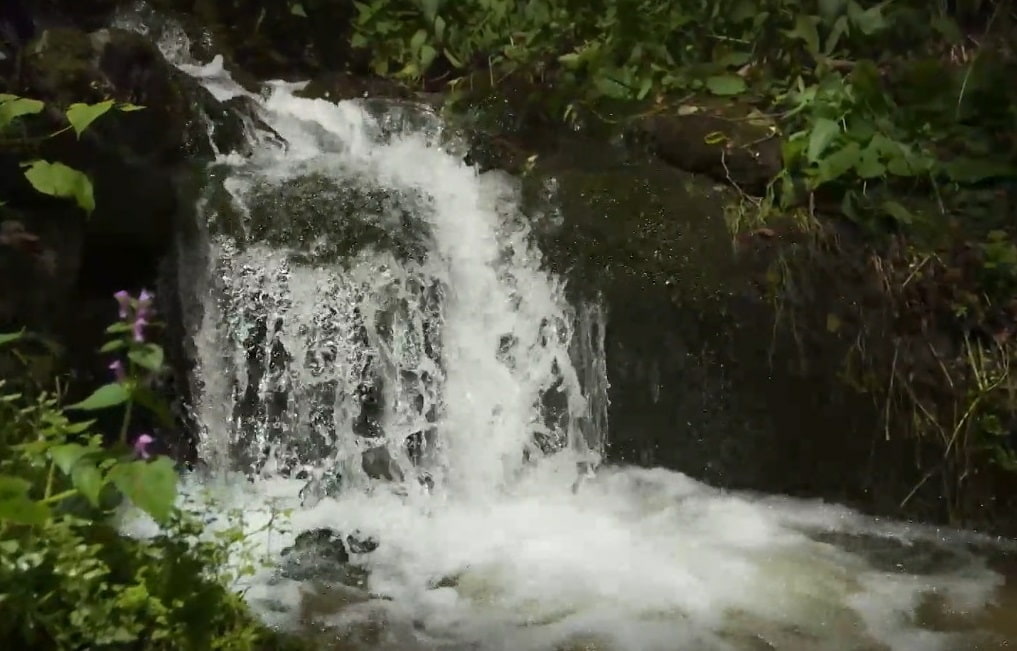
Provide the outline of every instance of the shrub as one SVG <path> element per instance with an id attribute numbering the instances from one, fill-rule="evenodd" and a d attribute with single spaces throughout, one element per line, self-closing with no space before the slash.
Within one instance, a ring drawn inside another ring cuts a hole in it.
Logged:
<path id="1" fill-rule="evenodd" d="M 216 649 L 247 650 L 282 644 L 249 613 L 241 596 L 230 587 L 235 579 L 254 568 L 230 569 L 229 559 L 244 536 L 237 527 L 207 537 L 199 514 L 176 506 L 178 475 L 171 459 L 152 453 L 153 436 L 130 433 L 133 412 L 142 405 L 160 406 L 151 384 L 163 367 L 163 348 L 147 339 L 156 326 L 149 292 L 134 298 L 119 291 L 120 320 L 108 329 L 111 338 L 102 351 L 116 356 L 110 365 L 113 380 L 79 403 L 64 406 L 61 386 L 51 391 L 26 388 L 17 392 L 0 383 L 0 647 L 15 649 Z M 113 515 L 131 504 L 146 513 L 161 526 L 158 535 L 141 541 L 120 534 Z M 107 448 L 89 420 L 77 420 L 78 415 L 116 407 L 124 410 L 119 440 Z M 0 335 L 0 344 L 10 349 L 23 335 Z"/>

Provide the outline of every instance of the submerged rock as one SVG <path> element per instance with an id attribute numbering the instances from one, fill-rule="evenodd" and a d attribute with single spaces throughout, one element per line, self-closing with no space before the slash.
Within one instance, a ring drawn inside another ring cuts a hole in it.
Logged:
<path id="1" fill-rule="evenodd" d="M 362 468 L 366 475 L 373 479 L 401 482 L 404 478 L 403 471 L 392 457 L 387 447 L 383 446 L 378 446 L 365 451 L 361 456 Z"/>
<path id="2" fill-rule="evenodd" d="M 378 543 L 374 538 L 362 536 L 358 531 L 345 536 L 335 530 L 323 528 L 303 532 L 298 535 L 293 545 L 282 552 L 283 562 L 279 572 L 284 577 L 300 581 L 309 580 L 332 583 L 337 583 L 358 588 L 365 588 L 368 576 L 367 570 L 351 560 L 351 554 L 358 555 L 372 552 L 378 548 Z"/>

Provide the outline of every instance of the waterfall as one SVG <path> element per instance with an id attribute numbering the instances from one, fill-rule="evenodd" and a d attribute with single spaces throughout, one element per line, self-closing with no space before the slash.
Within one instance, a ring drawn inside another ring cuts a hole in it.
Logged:
<path id="1" fill-rule="evenodd" d="M 160 23 L 161 44 L 167 56 L 221 100 L 245 96 L 251 107 L 248 154 L 224 151 L 206 173 L 206 190 L 197 203 L 199 242 L 184 249 L 179 265 L 194 359 L 193 413 L 201 428 L 199 454 L 210 470 L 187 477 L 184 497 L 210 510 L 238 508 L 268 566 L 244 585 L 246 598 L 269 623 L 302 631 L 328 629 L 355 649 L 533 650 L 595 648 L 616 651 L 748 651 L 756 649 L 939 651 L 982 647 L 981 616 L 996 598 L 1002 580 L 978 551 L 990 543 L 976 535 L 876 521 L 838 506 L 720 491 L 668 470 L 600 466 L 608 428 L 608 374 L 604 347 L 608 315 L 600 303 L 569 305 L 561 279 L 547 272 L 519 204 L 516 180 L 498 171 L 481 174 L 463 163 L 463 143 L 433 111 L 407 104 L 361 101 L 335 103 L 298 97 L 300 85 L 276 82 L 255 93 L 233 83 L 218 57 L 207 64 L 188 60 L 180 31 Z M 340 568 L 294 563 L 288 552 L 303 533 L 318 537 L 348 555 Z M 290 510 L 283 532 L 265 531 L 278 503 Z M 123 26 L 150 32 L 155 19 L 124 18 Z M 155 525 L 132 523 L 139 536 Z M 926 626 L 938 607 L 946 616 Z"/>
<path id="2" fill-rule="evenodd" d="M 464 164 L 438 118 L 408 107 L 379 119 L 361 102 L 337 104 L 294 96 L 292 86 L 278 84 L 264 97 L 262 116 L 283 141 L 263 133 L 251 157 L 224 157 L 215 172 L 223 178 L 218 196 L 206 196 L 199 213 L 208 230 L 207 275 L 215 282 L 203 283 L 202 312 L 191 328 L 198 333 L 195 414 L 204 427 L 199 454 L 214 467 L 268 473 L 335 469 L 350 484 L 364 483 L 369 475 L 420 480 L 464 495 L 481 496 L 506 487 L 529 459 L 551 453 L 573 455 L 576 462 L 595 462 L 606 424 L 606 373 L 602 341 L 603 311 L 599 306 L 582 306 L 578 312 L 566 302 L 561 281 L 542 270 L 540 253 L 531 242 L 527 218 L 519 212 L 514 181 L 498 173 L 479 174 Z M 425 129 L 402 130 L 398 122 L 422 122 Z M 584 393 L 599 392 L 593 408 Z"/>

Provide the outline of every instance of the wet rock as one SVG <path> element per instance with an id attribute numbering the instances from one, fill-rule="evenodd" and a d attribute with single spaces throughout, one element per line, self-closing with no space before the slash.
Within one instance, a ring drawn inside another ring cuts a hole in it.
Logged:
<path id="1" fill-rule="evenodd" d="M 296 96 L 315 99 L 325 99 L 333 102 L 370 97 L 410 99 L 414 97 L 413 93 L 403 85 L 387 79 L 368 77 L 342 72 L 329 72 L 312 79 L 302 90 L 295 92 Z"/>
<path id="2" fill-rule="evenodd" d="M 350 553 L 360 554 L 373 552 L 378 548 L 379 544 L 373 537 L 365 536 L 360 532 L 356 531 L 347 536 L 346 540 Z"/>
<path id="3" fill-rule="evenodd" d="M 362 536 L 358 531 L 348 535 L 344 538 L 342 534 L 332 529 L 321 528 L 302 532 L 296 538 L 293 545 L 282 552 L 283 563 L 280 572 L 285 577 L 296 580 L 311 580 L 341 584 L 361 588 L 365 586 L 368 575 L 366 569 L 351 561 L 351 554 L 363 554 L 373 552 L 379 545 L 373 538 Z"/>
<path id="4" fill-rule="evenodd" d="M 294 12 L 288 2 L 239 3 L 222 0 L 152 0 L 157 9 L 187 16 L 194 16 L 215 42 L 219 53 L 224 53 L 229 61 L 258 79 L 285 79 L 291 81 L 306 79 L 322 72 L 351 69 L 356 72 L 366 72 L 368 60 L 350 48 L 350 33 L 355 12 L 354 4 L 345 0 L 301 3 L 303 12 Z"/>
<path id="5" fill-rule="evenodd" d="M 378 446 L 365 451 L 362 455 L 362 469 L 368 477 L 375 479 L 400 482 L 404 480 L 404 474 L 385 446 Z"/>
<path id="6" fill-rule="evenodd" d="M 815 357 L 815 365 L 806 373 L 792 363 L 796 342 L 786 331 L 774 330 L 771 305 L 759 297 L 735 249 L 725 219 L 725 207 L 736 198 L 733 190 L 703 177 L 690 175 L 651 158 L 634 159 L 595 142 L 562 140 L 558 153 L 541 159 L 526 184 L 535 211 L 555 216 L 535 223 L 548 266 L 565 278 L 574 305 L 600 300 L 608 314 L 603 341 L 607 364 L 608 462 L 666 466 L 718 486 L 825 497 L 840 501 L 866 499 L 876 417 L 872 407 L 842 386 L 837 375 L 842 352 L 831 347 Z M 553 191 L 550 208 L 543 207 L 549 186 Z"/>
<path id="7" fill-rule="evenodd" d="M 302 506 L 309 508 L 314 506 L 326 497 L 337 497 L 341 491 L 342 485 L 342 477 L 337 471 L 331 471 L 315 477 L 311 478 L 305 486 L 301 490 L 299 494 Z"/>

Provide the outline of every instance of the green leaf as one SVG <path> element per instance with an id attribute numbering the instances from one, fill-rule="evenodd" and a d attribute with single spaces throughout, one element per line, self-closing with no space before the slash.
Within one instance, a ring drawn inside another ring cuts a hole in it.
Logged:
<path id="1" fill-rule="evenodd" d="M 446 26 L 446 22 L 441 16 L 437 16 L 434 22 L 434 32 L 436 39 L 439 43 L 444 40 L 444 34 Z"/>
<path id="2" fill-rule="evenodd" d="M 816 181 L 820 183 L 826 182 L 840 177 L 845 174 L 858 163 L 860 156 L 860 148 L 857 142 L 850 142 L 840 149 L 826 157 L 821 159 L 818 164 L 818 175 Z"/>
<path id="3" fill-rule="evenodd" d="M 290 4 L 290 13 L 299 17 L 308 18 L 307 14 L 302 4 L 298 2 Z"/>
<path id="4" fill-rule="evenodd" d="M 114 484 L 133 504 L 147 513 L 158 523 L 165 523 L 171 515 L 176 498 L 178 477 L 171 460 L 166 457 L 160 457 L 153 462 L 138 461 L 118 464 L 109 471 L 109 478 Z"/>
<path id="5" fill-rule="evenodd" d="M 752 57 L 751 52 L 729 52 L 716 61 L 717 65 L 725 67 L 741 67 L 750 61 Z"/>
<path id="6" fill-rule="evenodd" d="M 818 17 L 799 13 L 796 19 L 795 27 L 787 32 L 788 36 L 800 39 L 805 42 L 807 51 L 814 56 L 818 56 L 820 46 L 819 41 L 819 37 L 816 25 L 819 19 Z"/>
<path id="7" fill-rule="evenodd" d="M 844 16 L 840 16 L 834 23 L 830 33 L 827 38 L 824 48 L 824 53 L 828 56 L 833 54 L 841 38 L 848 30 L 848 19 Z"/>
<path id="8" fill-rule="evenodd" d="M 73 409 L 89 411 L 104 409 L 124 403 L 130 398 L 130 393 L 125 385 L 119 383 L 111 383 L 103 386 L 94 391 L 89 397 L 78 403 L 68 406 L 67 409 Z"/>
<path id="9" fill-rule="evenodd" d="M 49 456 L 54 463 L 65 475 L 69 475 L 76 464 L 86 455 L 94 451 L 82 445 L 73 443 L 55 446 L 49 450 Z"/>
<path id="10" fill-rule="evenodd" d="M 76 489 L 95 507 L 99 507 L 100 503 L 100 495 L 103 487 L 106 483 L 102 473 L 94 463 L 88 462 L 76 464 L 73 468 L 71 474 L 71 480 Z"/>
<path id="11" fill-rule="evenodd" d="M 861 153 L 860 158 L 855 168 L 857 174 L 862 178 L 868 179 L 882 177 L 886 172 L 886 168 L 880 159 L 880 153 L 878 149 L 870 144 Z"/>
<path id="12" fill-rule="evenodd" d="M 736 75 L 729 74 L 712 76 L 705 80 L 705 84 L 708 90 L 712 93 L 719 96 L 728 96 L 740 94 L 746 90 L 746 84 L 743 78 Z"/>
<path id="13" fill-rule="evenodd" d="M 116 339 L 108 342 L 101 347 L 99 351 L 101 353 L 106 353 L 115 351 L 123 348 L 127 346 L 127 342 L 121 339 Z"/>
<path id="14" fill-rule="evenodd" d="M 5 94 L 0 96 L 0 130 L 4 129 L 10 125 L 15 119 L 24 115 L 36 114 L 42 111 L 44 107 L 44 103 L 37 100 L 25 98 Z"/>
<path id="15" fill-rule="evenodd" d="M 809 142 L 806 155 L 808 162 L 812 163 L 816 162 L 827 148 L 842 131 L 838 122 L 825 118 L 818 118 L 812 126 L 810 133 Z"/>
<path id="16" fill-rule="evenodd" d="M 421 71 L 426 71 L 434 60 L 437 54 L 436 49 L 427 43 L 420 48 L 420 67 Z"/>
<path id="17" fill-rule="evenodd" d="M 43 524 L 49 516 L 49 510 L 47 506 L 32 499 L 27 495 L 32 485 L 27 481 L 18 477 L 0 475 L 0 522 L 4 520 L 18 524 L 33 525 Z"/>
<path id="18" fill-rule="evenodd" d="M 23 338 L 25 333 L 24 330 L 18 332 L 12 333 L 0 333 L 0 347 L 17 341 Z"/>
<path id="19" fill-rule="evenodd" d="M 148 343 L 141 347 L 135 348 L 128 352 L 128 356 L 131 361 L 140 366 L 149 370 L 157 372 L 162 368 L 164 360 L 164 352 L 161 346 L 152 343 Z"/>
<path id="20" fill-rule="evenodd" d="M 421 28 L 417 30 L 413 36 L 410 41 L 410 45 L 411 49 L 415 51 L 420 49 L 421 46 L 426 42 L 427 38 L 427 31 Z"/>
<path id="21" fill-rule="evenodd" d="M 92 183 L 85 174 L 59 162 L 51 163 L 40 159 L 27 164 L 25 176 L 34 188 L 41 193 L 60 198 L 74 199 L 78 205 L 89 215 L 95 210 L 95 203 Z"/>
<path id="22" fill-rule="evenodd" d="M 421 11 L 429 24 L 433 24 L 435 21 L 441 4 L 441 0 L 420 0 Z"/>
<path id="23" fill-rule="evenodd" d="M 914 214 L 898 202 L 889 199 L 882 204 L 883 211 L 898 222 L 905 224 L 910 224 L 914 222 L 915 218 Z"/>
<path id="24" fill-rule="evenodd" d="M 135 105 L 130 103 L 121 103 L 116 106 L 117 109 L 123 112 L 132 112 L 146 109 L 144 106 Z"/>
<path id="25" fill-rule="evenodd" d="M 443 50 L 444 55 L 452 65 L 456 68 L 461 69 L 464 67 L 462 61 L 457 57 L 447 48 Z"/>
<path id="26" fill-rule="evenodd" d="M 70 105 L 66 112 L 66 116 L 71 125 L 79 138 L 83 132 L 90 124 L 110 110 L 114 105 L 114 100 L 108 100 L 94 104 L 75 103 Z"/>
<path id="27" fill-rule="evenodd" d="M 574 69 L 578 67 L 581 60 L 581 55 L 577 52 L 569 52 L 558 57 L 558 61 L 566 67 L 572 69 Z"/>
<path id="28" fill-rule="evenodd" d="M 882 3 L 863 10 L 857 2 L 851 0 L 848 4 L 848 14 L 852 23 L 856 26 L 866 35 L 871 35 L 887 27 L 887 22 L 882 13 Z"/>
<path id="29" fill-rule="evenodd" d="M 653 80 L 651 76 L 647 76 L 642 79 L 639 90 L 637 96 L 637 100 L 643 100 L 648 94 L 652 88 Z"/>

